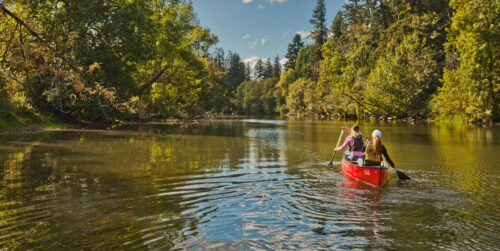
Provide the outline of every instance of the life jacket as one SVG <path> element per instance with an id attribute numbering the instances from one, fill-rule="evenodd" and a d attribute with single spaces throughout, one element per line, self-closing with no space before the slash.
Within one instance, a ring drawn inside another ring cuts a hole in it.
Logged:
<path id="1" fill-rule="evenodd" d="M 360 134 L 359 134 L 355 137 L 353 137 L 354 142 L 352 148 L 349 144 L 349 148 L 350 152 L 357 151 L 362 151 L 363 145 L 363 136 Z"/>
<path id="2" fill-rule="evenodd" d="M 376 154 L 373 142 L 370 142 L 367 146 L 365 152 L 365 161 L 367 161 L 375 163 L 381 163 L 382 159 L 382 154 L 378 155 Z"/>

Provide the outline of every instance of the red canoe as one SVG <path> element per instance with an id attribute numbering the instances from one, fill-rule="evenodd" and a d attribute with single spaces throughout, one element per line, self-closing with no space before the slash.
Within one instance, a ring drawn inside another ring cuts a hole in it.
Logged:
<path id="1" fill-rule="evenodd" d="M 388 167 L 384 165 L 380 166 L 360 166 L 355 162 L 348 161 L 344 159 L 342 161 L 342 172 L 347 176 L 356 180 L 356 181 L 360 181 L 376 186 L 383 186 L 388 180 L 389 176 Z"/>

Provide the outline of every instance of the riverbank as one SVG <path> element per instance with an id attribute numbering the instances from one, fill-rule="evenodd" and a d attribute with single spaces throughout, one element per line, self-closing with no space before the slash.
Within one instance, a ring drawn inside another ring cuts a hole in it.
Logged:
<path id="1" fill-rule="evenodd" d="M 32 133 L 47 129 L 58 129 L 70 127 L 74 125 L 63 122 L 52 115 L 43 115 L 36 113 L 24 113 L 18 114 L 10 112 L 6 114 L 0 114 L 0 135 L 13 134 L 28 133 Z"/>
<path id="2" fill-rule="evenodd" d="M 106 123 L 84 121 L 68 123 L 69 122 L 62 122 L 56 119 L 44 117 L 44 120 L 18 119 L 11 119 L 0 118 L 0 135 L 33 133 L 45 130 L 64 129 L 70 128 L 91 129 L 112 129 L 120 126 L 129 125 L 152 125 L 167 124 L 171 125 L 199 123 L 201 121 L 236 119 L 242 119 L 252 117 L 252 116 L 233 115 L 219 116 L 199 116 L 193 119 L 186 120 L 184 119 L 159 119 L 143 121 L 122 121 L 118 120 Z M 477 122 L 465 121 L 450 121 L 416 118 L 401 118 L 401 119 L 386 117 L 381 118 L 369 118 L 361 120 L 366 122 L 373 121 L 377 121 L 383 123 L 393 122 L 398 123 L 407 123 L 411 124 L 420 123 L 440 123 L 483 126 L 500 126 L 500 122 L 487 122 L 481 121 Z M 307 116 L 286 116 L 280 117 L 287 119 L 306 120 L 310 119 L 315 120 L 325 120 L 334 121 L 343 120 L 356 121 L 355 119 L 331 117 Z"/>

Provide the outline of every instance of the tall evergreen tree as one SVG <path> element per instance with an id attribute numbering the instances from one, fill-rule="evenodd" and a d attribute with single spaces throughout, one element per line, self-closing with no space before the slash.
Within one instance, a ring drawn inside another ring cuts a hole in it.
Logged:
<path id="1" fill-rule="evenodd" d="M 326 26 L 326 8 L 324 0 L 317 0 L 317 3 L 315 8 L 313 11 L 313 15 L 311 19 L 309 21 L 313 26 L 314 24 L 314 28 L 311 33 L 316 45 L 321 46 L 326 42 L 328 34 L 328 30 Z"/>
<path id="2" fill-rule="evenodd" d="M 360 21 L 359 18 L 358 18 L 361 7 L 360 0 L 347 0 L 347 3 L 343 5 L 344 10 L 345 8 L 344 14 L 345 18 L 349 23 L 354 24 Z"/>
<path id="3" fill-rule="evenodd" d="M 244 70 L 245 74 L 245 79 L 246 81 L 251 79 L 251 68 L 249 63 L 248 61 L 245 65 L 245 70 L 244 68 L 245 72 Z"/>
<path id="4" fill-rule="evenodd" d="M 277 54 L 274 61 L 273 70 L 273 77 L 280 78 L 281 72 L 281 68 L 279 57 Z"/>
<path id="5" fill-rule="evenodd" d="M 333 36 L 334 39 L 339 39 L 343 32 L 343 23 L 344 21 L 342 11 L 338 11 L 331 26 L 331 32 Z"/>
<path id="6" fill-rule="evenodd" d="M 269 57 L 265 63 L 264 78 L 264 79 L 269 78 L 271 78 L 273 75 L 273 66 Z"/>
<path id="7" fill-rule="evenodd" d="M 265 70 L 264 64 L 261 58 L 259 58 L 257 62 L 254 71 L 255 69 L 254 75 L 254 79 L 258 80 L 262 80 L 264 78 L 264 74 Z"/>
<path id="8" fill-rule="evenodd" d="M 285 56 L 288 60 L 285 65 L 285 69 L 287 70 L 291 68 L 295 70 L 295 65 L 296 61 L 299 51 L 304 45 L 305 44 L 301 41 L 301 37 L 299 34 L 295 34 L 295 35 L 292 41 L 288 46 L 288 50 L 286 56 Z"/>
<path id="9" fill-rule="evenodd" d="M 234 89 L 236 89 L 238 85 L 244 81 L 245 79 L 245 66 L 240 57 L 239 54 L 229 51 L 226 61 L 228 62 L 227 67 L 226 82 Z"/>
<path id="10" fill-rule="evenodd" d="M 213 56 L 214 60 L 219 68 L 220 69 L 225 70 L 225 61 L 224 63 L 225 57 L 225 53 L 223 48 L 217 47 L 214 51 Z"/>

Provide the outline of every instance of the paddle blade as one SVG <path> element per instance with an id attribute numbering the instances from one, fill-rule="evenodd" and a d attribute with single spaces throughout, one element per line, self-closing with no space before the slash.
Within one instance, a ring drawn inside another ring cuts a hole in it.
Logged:
<path id="1" fill-rule="evenodd" d="M 396 169 L 395 168 L 398 178 L 402 180 L 410 180 L 410 179 L 407 175 L 400 171 Z"/>

